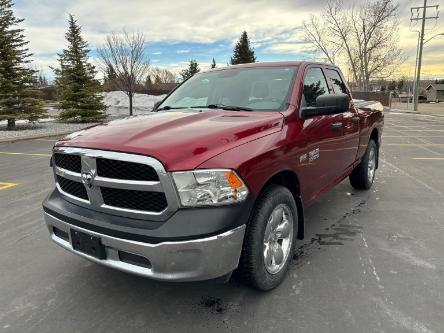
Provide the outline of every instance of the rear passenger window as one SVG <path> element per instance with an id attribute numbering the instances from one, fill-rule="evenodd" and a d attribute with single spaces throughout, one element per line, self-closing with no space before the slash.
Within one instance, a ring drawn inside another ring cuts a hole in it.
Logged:
<path id="1" fill-rule="evenodd" d="M 328 86 L 322 71 L 321 68 L 310 68 L 306 73 L 304 80 L 304 92 L 305 106 L 316 106 L 316 97 L 329 93 Z"/>
<path id="2" fill-rule="evenodd" d="M 339 74 L 336 70 L 327 69 L 327 75 L 329 78 L 331 82 L 334 89 L 334 93 L 336 94 L 345 93 L 346 95 L 347 91 L 346 87 L 345 85 Z"/>

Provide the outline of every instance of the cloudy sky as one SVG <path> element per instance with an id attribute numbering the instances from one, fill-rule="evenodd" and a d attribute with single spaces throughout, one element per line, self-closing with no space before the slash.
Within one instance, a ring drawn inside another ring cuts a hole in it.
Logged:
<path id="1" fill-rule="evenodd" d="M 313 59 L 313 54 L 306 51 L 310 48 L 304 43 L 301 30 L 301 23 L 311 14 L 320 14 L 325 1 L 303 0 L 211 0 L 178 0 L 174 1 L 130 0 L 16 0 L 15 11 L 16 15 L 25 19 L 23 26 L 30 43 L 36 65 L 51 77 L 49 66 L 56 64 L 57 54 L 65 45 L 64 35 L 68 13 L 73 13 L 83 27 L 83 33 L 92 50 L 91 55 L 95 56 L 95 48 L 103 42 L 105 36 L 112 32 L 119 32 L 123 30 L 143 32 L 147 41 L 146 50 L 152 65 L 167 68 L 177 73 L 191 59 L 196 59 L 204 70 L 208 68 L 213 56 L 218 64 L 225 65 L 231 56 L 234 43 L 244 29 L 248 32 L 259 61 L 299 60 Z M 400 40 L 408 59 L 400 70 L 405 75 L 413 75 L 416 51 L 417 33 L 409 31 L 410 7 L 422 5 L 421 0 L 402 0 L 400 13 L 401 29 Z M 444 77 L 444 38 L 437 38 L 425 45 L 423 75 L 427 77 Z M 428 37 L 444 31 L 444 17 L 437 22 L 428 22 Z M 429 4 L 440 4 L 443 8 L 444 0 L 431 0 Z"/>

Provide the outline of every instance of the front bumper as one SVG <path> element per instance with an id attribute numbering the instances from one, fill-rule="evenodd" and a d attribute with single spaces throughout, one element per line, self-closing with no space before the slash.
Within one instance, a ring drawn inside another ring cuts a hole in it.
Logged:
<path id="1" fill-rule="evenodd" d="M 193 281 L 213 279 L 229 273 L 237 267 L 239 261 L 245 230 L 245 224 L 214 236 L 184 241 L 168 241 L 153 244 L 115 237 L 86 229 L 68 223 L 44 211 L 44 217 L 50 233 L 51 239 L 60 246 L 91 261 L 124 271 L 159 280 L 180 281 Z M 105 248 L 106 254 L 106 259 L 99 259 L 74 249 L 71 244 L 71 230 L 77 230 L 98 237 Z M 121 261 L 121 251 L 146 258 L 150 263 L 149 267 Z M 68 238 L 63 238 L 54 233 L 55 228 L 64 232 Z"/>

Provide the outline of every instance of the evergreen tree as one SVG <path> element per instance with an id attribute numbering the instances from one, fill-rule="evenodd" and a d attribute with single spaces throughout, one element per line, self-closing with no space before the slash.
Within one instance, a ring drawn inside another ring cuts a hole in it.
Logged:
<path id="1" fill-rule="evenodd" d="M 105 81 L 112 81 L 116 79 L 117 79 L 117 75 L 114 68 L 112 66 L 108 65 L 105 72 Z"/>
<path id="2" fill-rule="evenodd" d="M 153 82 L 152 78 L 150 74 L 148 74 L 145 81 L 145 87 L 149 89 L 152 87 L 153 83 Z"/>
<path id="3" fill-rule="evenodd" d="M 117 78 L 117 75 L 113 67 L 113 66 L 108 65 L 104 73 L 104 84 L 103 86 L 105 91 L 112 91 L 119 90 L 116 82 Z"/>
<path id="4" fill-rule="evenodd" d="M 397 88 L 400 93 L 404 88 L 405 84 L 404 79 L 400 79 L 397 83 Z"/>
<path id="5" fill-rule="evenodd" d="M 256 62 L 256 57 L 255 57 L 253 48 L 250 45 L 250 41 L 249 39 L 246 31 L 244 31 L 236 44 L 230 61 L 232 65 L 247 63 L 252 63 Z"/>
<path id="6" fill-rule="evenodd" d="M 214 57 L 212 60 L 211 69 L 217 68 L 216 67 L 216 63 Z"/>
<path id="7" fill-rule="evenodd" d="M 190 62 L 188 68 L 185 69 L 180 72 L 180 74 L 183 80 L 185 80 L 191 77 L 197 73 L 200 72 L 199 66 L 196 60 L 190 60 Z"/>
<path id="8" fill-rule="evenodd" d="M 46 77 L 46 76 L 41 73 L 37 76 L 37 87 L 44 87 L 48 86 L 48 81 Z"/>
<path id="9" fill-rule="evenodd" d="M 25 41 L 23 30 L 16 26 L 24 21 L 15 17 L 12 9 L 13 5 L 12 0 L 0 0 L 0 120 L 7 120 L 7 129 L 14 129 L 16 120 L 24 119 L 26 120 L 35 121 L 42 117 L 46 114 L 42 106 L 43 102 L 38 99 L 39 92 L 36 88 L 37 84 L 36 71 L 29 67 L 31 54 L 28 51 L 27 45 L 29 42 Z"/>
<path id="10" fill-rule="evenodd" d="M 69 25 L 68 30 L 65 36 L 69 46 L 59 56 L 59 61 L 60 67 L 53 69 L 55 74 L 55 83 L 57 88 L 58 102 L 58 106 L 62 111 L 58 117 L 63 120 L 84 122 L 105 120 L 106 114 L 102 111 L 106 110 L 106 106 L 103 102 L 103 97 L 99 94 L 101 90 L 100 82 L 95 77 L 97 72 L 94 66 L 88 62 L 88 54 L 87 43 L 81 35 L 81 27 L 71 14 L 68 20 Z"/>

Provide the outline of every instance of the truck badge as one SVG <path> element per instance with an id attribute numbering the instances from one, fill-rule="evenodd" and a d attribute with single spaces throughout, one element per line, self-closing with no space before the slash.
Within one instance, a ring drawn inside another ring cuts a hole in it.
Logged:
<path id="1" fill-rule="evenodd" d="M 319 158 L 320 152 L 319 148 L 317 148 L 313 150 L 308 153 L 309 158 L 309 162 L 311 162 Z"/>
<path id="2" fill-rule="evenodd" d="M 95 177 L 93 173 L 89 172 L 83 172 L 81 176 L 83 184 L 87 187 L 90 188 L 92 188 L 94 180 Z"/>

